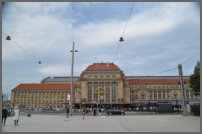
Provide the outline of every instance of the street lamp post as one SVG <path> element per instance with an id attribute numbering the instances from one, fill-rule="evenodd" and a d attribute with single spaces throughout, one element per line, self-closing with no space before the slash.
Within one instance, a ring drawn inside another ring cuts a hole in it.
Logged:
<path id="1" fill-rule="evenodd" d="M 185 94 L 184 87 L 184 83 L 182 70 L 182 66 L 180 63 L 178 66 L 179 74 L 181 89 L 182 98 L 181 96 L 182 102 L 182 106 L 183 114 L 182 112 L 183 116 L 185 116 L 187 115 L 186 102 Z"/>
<path id="2" fill-rule="evenodd" d="M 31 115 L 32 106 L 33 100 L 33 94 L 34 86 L 34 82 L 32 85 L 31 97 L 30 104 L 30 110 L 28 116 L 29 118 Z"/>
<path id="3" fill-rule="evenodd" d="M 74 41 L 73 43 L 72 50 L 69 52 L 72 52 L 72 61 L 71 74 L 71 91 L 70 104 L 70 116 L 72 116 L 72 100 L 73 96 L 72 96 L 73 82 L 73 74 L 74 60 L 74 52 L 79 52 L 76 50 L 74 50 Z"/>

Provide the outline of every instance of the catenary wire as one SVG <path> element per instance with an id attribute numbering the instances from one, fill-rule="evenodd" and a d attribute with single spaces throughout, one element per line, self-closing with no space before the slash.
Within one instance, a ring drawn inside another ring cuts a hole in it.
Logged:
<path id="1" fill-rule="evenodd" d="M 120 45 L 120 41 L 118 45 L 118 46 L 115 52 L 115 54 L 112 60 L 113 62 L 114 60 L 115 59 L 118 52 Z"/>
<path id="2" fill-rule="evenodd" d="M 195 53 L 195 54 L 188 58 L 184 61 L 180 64 L 184 64 L 183 65 L 195 56 L 201 51 L 199 49 L 199 51 Z"/>
<path id="3" fill-rule="evenodd" d="M 125 33 L 126 28 L 128 23 L 128 21 L 132 13 L 134 6 L 135 0 L 134 0 L 130 11 L 128 16 L 124 27 L 123 30 L 121 37 L 123 37 Z M 113 58 L 112 61 L 114 61 L 118 53 L 120 46 L 121 43 L 119 41 L 118 46 L 116 50 Z"/>
<path id="4" fill-rule="evenodd" d="M 16 41 L 12 39 L 10 40 L 12 41 L 25 52 L 35 59 L 38 60 L 38 59 L 25 49 Z M 2 32 L 6 37 L 7 35 L 6 34 Z"/>
<path id="5" fill-rule="evenodd" d="M 135 0 L 134 0 L 129 14 L 126 22 L 122 33 L 122 36 L 124 36 L 125 32 L 128 22 L 129 19 L 132 13 L 134 6 Z"/>
<path id="6" fill-rule="evenodd" d="M 162 71 L 154 74 L 149 75 L 147 76 L 152 76 L 163 73 L 171 71 L 177 69 L 177 67 L 173 68 L 165 70 Z"/>
<path id="7" fill-rule="evenodd" d="M 159 72 L 159 73 L 152 74 L 149 76 L 151 76 L 163 73 L 171 71 L 177 69 L 177 67 L 169 69 Z M 200 52 L 200 51 L 196 53 L 181 63 L 182 64 L 184 64 L 191 59 Z"/>

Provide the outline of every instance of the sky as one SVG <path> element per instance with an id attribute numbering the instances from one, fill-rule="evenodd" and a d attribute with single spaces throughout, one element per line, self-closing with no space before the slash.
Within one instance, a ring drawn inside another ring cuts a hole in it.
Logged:
<path id="1" fill-rule="evenodd" d="M 79 51 L 74 56 L 74 76 L 78 76 L 90 65 L 94 63 L 103 62 L 113 63 L 119 66 L 120 69 L 123 70 L 126 76 L 178 76 L 178 64 L 182 64 L 183 75 L 191 75 L 198 60 L 200 60 L 200 7 L 198 3 L 194 2 L 103 2 L 5 2 L 2 7 L 2 89 L 3 93 L 11 94 L 11 90 L 21 83 L 40 83 L 45 77 L 64 76 L 71 76 L 72 45 L 75 41 L 75 49 Z M 120 37 L 124 38 L 124 42 L 119 42 Z M 6 40 L 7 35 L 11 37 L 11 40 Z M 41 64 L 37 63 L 41 60 Z"/>

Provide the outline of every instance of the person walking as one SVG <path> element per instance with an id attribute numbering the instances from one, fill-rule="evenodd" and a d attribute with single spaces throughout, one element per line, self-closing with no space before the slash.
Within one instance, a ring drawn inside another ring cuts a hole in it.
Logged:
<path id="1" fill-rule="evenodd" d="M 12 109 L 10 107 L 8 116 L 11 116 L 12 114 Z"/>
<path id="2" fill-rule="evenodd" d="M 83 119 L 84 121 L 85 115 L 85 108 L 83 108 L 82 113 Z"/>
<path id="3" fill-rule="evenodd" d="M 69 118 L 69 107 L 67 107 L 66 110 L 67 118 Z"/>
<path id="4" fill-rule="evenodd" d="M 8 111 L 6 106 L 3 106 L 2 113 L 2 123 L 5 127 L 6 120 L 8 115 Z"/>
<path id="5" fill-rule="evenodd" d="M 15 106 L 14 113 L 14 119 L 13 117 L 14 121 L 14 125 L 16 126 L 17 125 L 18 127 L 19 119 L 20 109 L 19 111 L 18 106 Z"/>
<path id="6" fill-rule="evenodd" d="M 94 116 L 96 116 L 96 109 L 94 107 Z"/>

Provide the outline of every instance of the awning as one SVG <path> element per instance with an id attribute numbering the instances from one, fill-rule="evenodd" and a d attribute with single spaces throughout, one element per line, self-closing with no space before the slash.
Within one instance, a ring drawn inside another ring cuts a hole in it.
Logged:
<path id="1" fill-rule="evenodd" d="M 158 101 L 152 100 L 151 99 L 150 103 L 158 103 Z"/>
<path id="2" fill-rule="evenodd" d="M 200 104 L 200 100 L 187 100 L 190 105 L 199 105 Z"/>
<path id="3" fill-rule="evenodd" d="M 150 102 L 147 100 L 140 100 L 142 101 L 136 100 L 138 101 L 135 101 L 131 104 L 134 104 L 136 106 L 148 106 L 146 105 Z"/>
<path id="4" fill-rule="evenodd" d="M 182 102 L 180 100 L 176 100 L 174 101 L 170 101 L 170 104 L 175 105 L 173 106 L 178 105 L 182 105 Z"/>
<path id="5" fill-rule="evenodd" d="M 147 100 L 137 100 L 132 103 L 149 103 L 149 101 Z"/>

